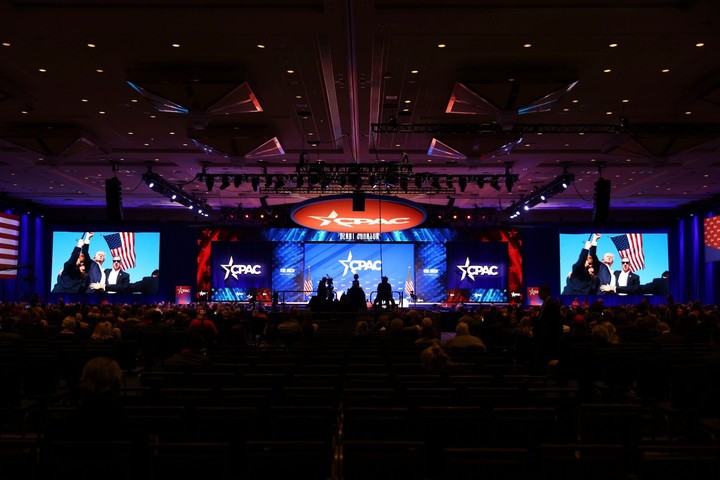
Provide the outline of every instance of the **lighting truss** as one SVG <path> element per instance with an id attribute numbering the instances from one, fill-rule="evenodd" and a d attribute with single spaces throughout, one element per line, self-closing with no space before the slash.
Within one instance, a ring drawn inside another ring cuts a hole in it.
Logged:
<path id="1" fill-rule="evenodd" d="M 229 185 L 229 179 L 233 179 L 236 187 L 245 182 L 250 184 L 255 192 L 260 194 L 277 193 L 298 193 L 319 194 L 333 192 L 341 192 L 364 191 L 370 193 L 419 194 L 441 194 L 446 195 L 456 193 L 456 187 L 463 191 L 470 184 L 491 185 L 499 191 L 501 181 L 510 192 L 520 176 L 510 172 L 509 168 L 502 174 L 456 175 L 439 175 L 421 172 L 415 172 L 404 156 L 402 162 L 331 164 L 320 161 L 309 163 L 302 161 L 297 166 L 294 174 L 273 174 L 264 169 L 263 173 L 253 174 L 236 174 L 232 173 L 214 174 L 204 171 L 194 179 L 208 185 Z"/>
<path id="2" fill-rule="evenodd" d="M 565 171 L 564 173 L 542 187 L 536 188 L 533 192 L 517 201 L 504 210 L 510 214 L 511 219 L 516 218 L 537 205 L 541 203 L 546 203 L 552 197 L 564 191 L 573 183 L 575 178 L 574 174 Z"/>
<path id="3" fill-rule="evenodd" d="M 142 177 L 143 181 L 147 184 L 150 189 L 168 198 L 172 201 L 184 206 L 200 215 L 207 217 L 212 209 L 205 201 L 196 199 L 193 195 L 186 192 L 179 186 L 171 183 L 149 169 Z"/>

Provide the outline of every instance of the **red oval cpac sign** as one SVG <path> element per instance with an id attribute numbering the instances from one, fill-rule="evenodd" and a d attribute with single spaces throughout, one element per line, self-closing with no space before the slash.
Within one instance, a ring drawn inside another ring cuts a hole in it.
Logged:
<path id="1" fill-rule="evenodd" d="M 411 202 L 393 197 L 387 197 L 366 195 L 364 211 L 353 211 L 353 200 L 351 195 L 336 195 L 311 200 L 300 203 L 291 210 L 291 219 L 299 225 L 316 230 L 343 233 L 382 233 L 408 229 L 422 224 L 426 218 L 426 214 L 423 208 Z"/>

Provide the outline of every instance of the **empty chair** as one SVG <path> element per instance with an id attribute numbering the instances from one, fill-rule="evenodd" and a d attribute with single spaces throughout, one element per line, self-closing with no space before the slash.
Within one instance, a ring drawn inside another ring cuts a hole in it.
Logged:
<path id="1" fill-rule="evenodd" d="M 244 443 L 241 461 L 242 467 L 236 474 L 235 478 L 285 478 L 297 480 L 319 480 L 331 478 L 333 460 L 333 453 L 330 442 L 321 441 L 285 440 L 280 441 L 266 440 L 255 440 Z"/>
<path id="2" fill-rule="evenodd" d="M 342 477 L 346 480 L 389 479 L 403 479 L 410 480 L 426 478 L 428 471 L 427 457 L 423 442 L 402 440 L 394 441 L 360 440 L 345 440 L 342 446 Z"/>
<path id="3" fill-rule="evenodd" d="M 531 472 L 529 468 L 528 451 L 522 448 L 450 448 L 442 450 L 442 469 L 433 468 L 434 478 L 473 479 L 501 480 L 519 478 L 524 478 Z"/>

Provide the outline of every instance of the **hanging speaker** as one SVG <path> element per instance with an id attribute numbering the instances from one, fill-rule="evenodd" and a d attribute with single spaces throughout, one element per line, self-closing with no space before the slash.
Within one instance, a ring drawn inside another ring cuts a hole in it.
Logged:
<path id="1" fill-rule="evenodd" d="M 122 206 L 122 193 L 120 180 L 116 177 L 113 177 L 106 180 L 105 184 L 106 202 L 108 221 L 117 223 L 122 222 L 123 217 Z"/>
<path id="2" fill-rule="evenodd" d="M 365 211 L 365 191 L 354 191 L 352 195 L 352 211 Z"/>
<path id="3" fill-rule="evenodd" d="M 608 218 L 610 203 L 610 191 L 611 181 L 600 177 L 595 183 L 593 219 L 593 223 L 605 223 Z"/>

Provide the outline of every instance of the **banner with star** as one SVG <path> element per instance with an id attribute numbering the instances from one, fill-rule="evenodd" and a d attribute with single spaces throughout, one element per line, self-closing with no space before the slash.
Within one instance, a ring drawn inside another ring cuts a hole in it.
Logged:
<path id="1" fill-rule="evenodd" d="M 469 302 L 509 302 L 508 285 L 508 244 L 503 242 L 450 242 L 447 246 L 447 277 L 448 303 Z"/>

